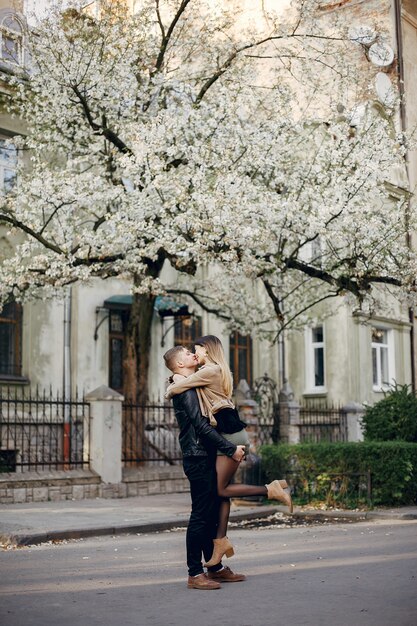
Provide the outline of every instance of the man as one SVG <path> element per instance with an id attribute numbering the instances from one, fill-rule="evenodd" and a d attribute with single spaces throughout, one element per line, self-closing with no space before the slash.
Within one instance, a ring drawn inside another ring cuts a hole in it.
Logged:
<path id="1" fill-rule="evenodd" d="M 176 418 L 180 427 L 179 441 L 183 457 L 183 469 L 190 483 L 192 508 L 186 536 L 187 563 L 188 569 L 188 588 L 204 590 L 220 589 L 220 582 L 237 582 L 245 580 L 245 576 L 233 573 L 228 567 L 224 567 L 221 562 L 213 567 L 208 568 L 208 574 L 204 573 L 202 562 L 202 552 L 207 562 L 211 558 L 218 519 L 219 500 L 217 495 L 215 466 L 216 452 L 219 450 L 237 462 L 241 461 L 245 452 L 245 446 L 236 446 L 225 439 L 210 425 L 208 419 L 202 415 L 196 391 L 192 388 L 174 397 L 173 401 Z M 166 366 L 173 372 L 187 376 L 196 371 L 197 359 L 193 353 L 181 346 L 176 346 L 165 353 L 164 358 Z"/>

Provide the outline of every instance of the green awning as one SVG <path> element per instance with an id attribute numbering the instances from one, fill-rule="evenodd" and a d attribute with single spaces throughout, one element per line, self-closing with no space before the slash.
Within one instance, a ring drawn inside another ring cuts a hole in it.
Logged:
<path id="1" fill-rule="evenodd" d="M 133 299 L 133 295 L 115 295 L 105 300 L 103 306 L 111 310 L 123 310 L 130 309 L 132 304 Z"/>

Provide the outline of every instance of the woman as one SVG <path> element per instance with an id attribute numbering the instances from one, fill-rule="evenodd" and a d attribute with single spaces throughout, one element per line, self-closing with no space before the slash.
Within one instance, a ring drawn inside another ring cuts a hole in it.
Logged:
<path id="1" fill-rule="evenodd" d="M 249 440 L 244 423 L 240 420 L 239 415 L 231 399 L 233 388 L 231 372 L 226 361 L 222 345 L 219 339 L 211 334 L 200 338 L 195 343 L 195 352 L 201 369 L 187 377 L 177 374 L 173 375 L 173 382 L 167 389 L 166 397 L 170 398 L 191 388 L 196 388 L 202 413 L 207 416 L 223 437 L 237 445 L 245 445 L 249 452 Z M 241 484 L 230 484 L 239 466 L 237 462 L 218 451 L 216 465 L 218 494 L 220 498 L 219 520 L 212 558 L 205 565 L 212 566 L 220 562 L 224 554 L 231 557 L 234 553 L 233 547 L 226 535 L 230 511 L 230 498 L 260 495 L 264 495 L 283 502 L 288 505 L 292 514 L 292 503 L 290 495 L 283 490 L 287 487 L 286 481 L 275 480 L 270 484 L 263 486 L 256 486 Z"/>

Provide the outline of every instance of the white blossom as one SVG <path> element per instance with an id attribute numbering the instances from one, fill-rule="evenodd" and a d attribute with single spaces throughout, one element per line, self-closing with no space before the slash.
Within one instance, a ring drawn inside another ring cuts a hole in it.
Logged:
<path id="1" fill-rule="evenodd" d="M 351 292 L 361 300 L 371 295 L 373 283 L 395 284 L 409 295 L 415 280 L 416 258 L 407 245 L 406 235 L 415 225 L 412 210 L 405 219 L 407 200 L 403 149 L 395 127 L 396 109 L 384 110 L 374 104 L 368 87 L 374 72 L 358 45 L 346 38 L 347 26 L 317 12 L 317 1 L 295 2 L 287 14 L 269 14 L 263 24 L 250 24 L 228 3 L 161 1 L 146 0 L 135 15 L 128 15 L 121 3 L 101 2 L 98 18 L 73 7 L 63 13 L 54 7 L 28 36 L 33 67 L 25 79 L 10 79 L 15 95 L 11 108 L 28 126 L 28 136 L 17 143 L 23 155 L 16 190 L 0 200 L 0 221 L 15 228 L 15 254 L 0 265 L 0 298 L 53 296 L 68 283 L 110 276 L 132 277 L 135 292 L 162 293 L 167 289 L 192 290 L 202 304 L 222 312 L 229 325 L 245 331 L 276 332 L 276 321 L 282 327 L 299 323 L 316 302 Z M 163 283 L 161 272 L 164 262 L 191 275 L 175 285 Z M 354 128 L 350 113 L 359 101 L 366 112 Z M 202 283 L 198 268 L 216 267 L 219 273 Z M 179 18 L 170 32 L 175 14 Z"/>

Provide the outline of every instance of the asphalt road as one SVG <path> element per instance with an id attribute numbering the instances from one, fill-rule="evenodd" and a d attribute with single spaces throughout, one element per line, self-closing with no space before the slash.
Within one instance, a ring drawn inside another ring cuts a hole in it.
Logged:
<path id="1" fill-rule="evenodd" d="M 230 535 L 236 547 L 236 557 L 226 561 L 234 570 L 248 575 L 247 582 L 224 585 L 221 590 L 208 592 L 187 589 L 184 562 L 184 531 L 135 536 L 104 537 L 0 551 L 0 625 L 5 626 L 192 626 L 271 626 L 366 626 L 417 626 L 417 522 L 403 521 L 271 528 L 246 530 L 232 529 Z"/>

